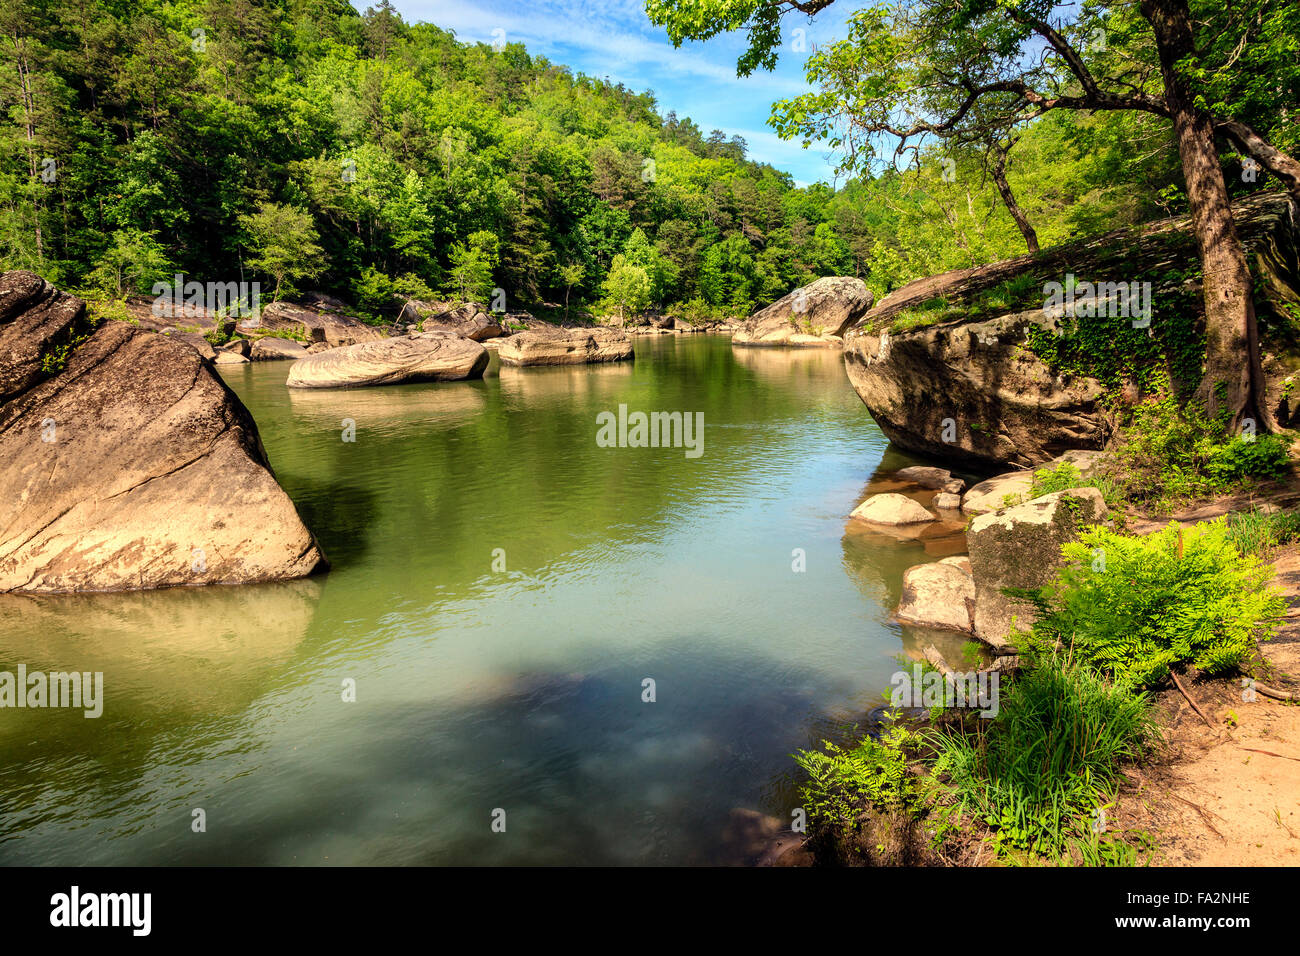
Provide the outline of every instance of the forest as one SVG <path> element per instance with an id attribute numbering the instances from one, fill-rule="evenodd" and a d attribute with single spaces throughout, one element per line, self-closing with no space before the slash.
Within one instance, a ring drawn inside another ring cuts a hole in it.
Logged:
<path id="1" fill-rule="evenodd" d="M 915 277 L 1025 252 L 1026 238 L 998 191 L 1003 181 L 1043 245 L 1185 209 L 1169 121 L 1143 114 L 1055 112 L 1017 130 L 999 168 L 988 151 L 931 144 L 904 157 L 848 170 L 843 183 L 796 186 L 789 174 L 749 158 L 744 140 L 662 109 L 653 94 L 577 73 L 513 44 L 468 43 L 432 24 L 406 24 L 387 1 L 361 12 L 341 0 L 4 0 L 0 10 L 4 126 L 0 133 L 0 255 L 5 269 L 27 268 L 100 301 L 141 293 L 179 272 L 202 281 L 255 281 L 274 299 L 312 288 L 341 296 L 376 318 L 404 297 L 490 298 L 500 288 L 511 308 L 570 302 L 619 313 L 649 308 L 738 317 L 821 275 L 857 275 L 879 295 Z"/>

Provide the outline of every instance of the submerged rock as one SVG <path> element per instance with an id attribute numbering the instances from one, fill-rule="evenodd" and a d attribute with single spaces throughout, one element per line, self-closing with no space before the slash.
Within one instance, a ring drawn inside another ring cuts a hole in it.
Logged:
<path id="1" fill-rule="evenodd" d="M 953 477 L 950 471 L 941 468 L 929 466 L 910 466 L 898 470 L 892 477 L 917 484 L 929 489 L 947 489 L 954 486 L 957 492 L 964 486 L 964 482 Z"/>
<path id="2" fill-rule="evenodd" d="M 0 277 L 0 460 L 0 591 L 110 590 L 280 580 L 305 576 L 326 566 L 323 554 L 270 470 L 251 415 L 192 347 L 122 321 L 90 325 L 81 301 L 54 289 L 32 273 L 12 272 Z"/>
<path id="3" fill-rule="evenodd" d="M 552 332 L 527 331 L 511 336 L 503 341 L 498 351 L 502 364 L 514 366 L 565 365 L 621 361 L 633 358 L 632 340 L 622 331 L 606 329 L 567 329 L 558 327 Z"/>
<path id="4" fill-rule="evenodd" d="M 904 573 L 900 603 L 895 615 L 901 622 L 937 628 L 969 632 L 974 631 L 973 616 L 976 592 L 971 572 L 960 565 L 946 561 L 920 565 L 910 568 Z"/>
<path id="5" fill-rule="evenodd" d="M 841 347 L 843 333 L 862 318 L 872 306 L 873 294 L 860 279 L 848 277 L 824 277 L 794 291 L 750 316 L 733 335 L 732 343 L 736 345 L 761 346 Z"/>
<path id="6" fill-rule="evenodd" d="M 974 626 L 976 636 L 995 646 L 1006 644 L 1013 622 L 1019 629 L 1027 629 L 1035 617 L 1031 604 L 1003 593 L 1005 588 L 1036 588 L 1048 583 L 1062 563 L 1061 546 L 1077 538 L 1083 526 L 1099 522 L 1107 510 L 1101 492 L 1093 487 L 1080 487 L 1046 495 L 1021 505 L 978 516 L 973 520 L 967 533 L 970 561 L 976 589 Z"/>
<path id="7" fill-rule="evenodd" d="M 482 345 L 469 339 L 444 333 L 421 333 L 414 336 L 389 338 L 335 349 L 301 358 L 289 370 L 287 385 L 292 388 L 349 388 L 422 382 L 455 381 L 481 377 L 489 362 L 489 355 Z"/>

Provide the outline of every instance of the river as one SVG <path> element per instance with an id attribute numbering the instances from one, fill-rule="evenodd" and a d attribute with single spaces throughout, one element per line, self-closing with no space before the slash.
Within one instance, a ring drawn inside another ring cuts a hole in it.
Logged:
<path id="1" fill-rule="evenodd" d="M 838 351 L 734 350 L 722 336 L 638 338 L 635 363 L 582 368 L 490 369 L 484 381 L 324 392 L 286 390 L 287 362 L 223 368 L 224 377 L 253 412 L 275 471 L 334 566 L 326 576 L 283 584 L 98 595 L 8 597 L 0 602 L 0 669 L 103 671 L 105 709 L 97 720 L 72 711 L 6 710 L 0 723 L 0 864 L 685 864 L 735 862 L 735 848 L 724 836 L 735 807 L 789 818 L 797 800 L 791 755 L 876 706 L 912 636 L 889 620 L 904 567 L 934 558 L 919 542 L 846 532 L 846 518 L 876 471 L 915 463 L 889 446 L 846 381 Z M 598 446 L 597 415 L 627 410 L 704 413 L 704 450 Z"/>

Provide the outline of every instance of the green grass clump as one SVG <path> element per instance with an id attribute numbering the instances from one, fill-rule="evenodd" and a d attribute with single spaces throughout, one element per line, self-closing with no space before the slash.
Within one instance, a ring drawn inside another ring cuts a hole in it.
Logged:
<path id="1" fill-rule="evenodd" d="M 998 714 L 977 734 L 936 732 L 932 738 L 939 753 L 932 771 L 947 783 L 956 797 L 955 810 L 972 813 L 993 829 L 999 850 L 1015 849 L 1056 856 L 1088 833 L 1099 808 L 1113 801 L 1122 764 L 1140 757 L 1155 731 L 1145 695 L 1108 682 L 1093 670 L 1060 654 L 1050 654 L 1020 675 L 1002 694 Z"/>
<path id="2" fill-rule="evenodd" d="M 1084 477 L 1073 463 L 1065 461 L 1053 468 L 1038 469 L 1034 473 L 1028 497 L 1029 500 L 1045 495 L 1078 487 L 1095 487 L 1100 490 L 1107 505 L 1113 508 L 1123 503 L 1124 499 L 1123 489 L 1114 481 L 1106 477 L 1096 476 Z"/>
<path id="3" fill-rule="evenodd" d="M 1279 548 L 1300 538 L 1300 512 L 1265 512 L 1254 509 L 1247 512 L 1235 512 L 1227 515 L 1228 538 L 1240 554 L 1266 558 Z"/>

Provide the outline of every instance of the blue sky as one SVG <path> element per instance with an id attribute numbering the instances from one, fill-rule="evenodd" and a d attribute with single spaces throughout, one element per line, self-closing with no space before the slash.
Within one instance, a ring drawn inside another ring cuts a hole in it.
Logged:
<path id="1" fill-rule="evenodd" d="M 745 46 L 743 33 L 674 48 L 662 30 L 649 23 L 640 0 L 392 0 L 407 22 L 428 22 L 453 31 L 462 42 L 492 42 L 494 29 L 504 29 L 507 42 L 522 42 L 532 52 L 586 74 L 622 83 L 638 92 L 650 90 L 656 95 L 661 115 L 675 109 L 679 117 L 691 117 L 706 134 L 715 128 L 745 137 L 751 157 L 790 172 L 798 183 L 833 182 L 834 159 L 822 148 L 803 149 L 799 140 L 783 142 L 767 124 L 771 103 L 808 90 L 803 74 L 804 53 L 791 52 L 792 29 L 803 28 L 807 50 L 838 38 L 843 32 L 843 15 L 833 7 L 811 22 L 797 12 L 786 17 L 785 49 L 775 72 L 757 71 L 748 78 L 736 78 L 735 61 Z M 372 4 L 365 0 L 353 0 L 359 11 Z"/>

